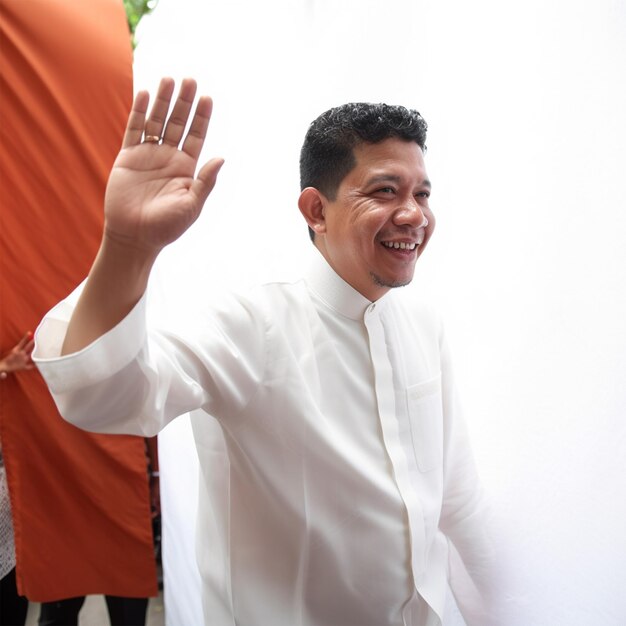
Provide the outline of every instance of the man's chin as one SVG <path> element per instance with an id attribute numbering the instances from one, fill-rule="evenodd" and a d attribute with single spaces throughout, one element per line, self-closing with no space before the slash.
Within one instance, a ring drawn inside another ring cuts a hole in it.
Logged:
<path id="1" fill-rule="evenodd" d="M 375 284 L 379 287 L 391 289 L 407 286 L 411 283 L 413 279 L 413 274 L 409 277 L 405 277 L 401 279 L 394 279 L 390 280 L 372 273 L 371 274 L 372 278 Z"/>

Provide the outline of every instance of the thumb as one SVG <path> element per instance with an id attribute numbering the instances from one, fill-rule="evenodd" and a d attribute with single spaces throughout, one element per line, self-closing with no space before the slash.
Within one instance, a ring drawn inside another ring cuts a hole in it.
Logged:
<path id="1" fill-rule="evenodd" d="M 200 202 L 200 206 L 202 206 L 213 189 L 216 183 L 218 174 L 225 160 L 221 158 L 214 158 L 207 162 L 200 170 L 196 178 L 191 185 L 191 192 L 194 193 Z"/>

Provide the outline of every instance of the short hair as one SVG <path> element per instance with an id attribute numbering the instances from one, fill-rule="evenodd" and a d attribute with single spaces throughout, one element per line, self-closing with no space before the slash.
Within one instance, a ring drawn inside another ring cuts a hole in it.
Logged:
<path id="1" fill-rule="evenodd" d="M 300 154 L 300 179 L 301 191 L 307 187 L 314 187 L 331 200 L 334 200 L 340 183 L 356 164 L 353 150 L 358 145 L 364 143 L 376 144 L 390 138 L 397 138 L 408 141 L 414 141 L 425 151 L 427 124 L 418 111 L 397 105 L 389 105 L 382 103 L 349 103 L 331 109 L 323 113 L 310 124 Z M 310 237 L 314 241 L 314 232 L 309 228 Z"/>

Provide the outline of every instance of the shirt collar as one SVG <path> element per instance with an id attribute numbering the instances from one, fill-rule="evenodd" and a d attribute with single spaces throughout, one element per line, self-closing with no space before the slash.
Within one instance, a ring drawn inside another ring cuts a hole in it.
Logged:
<path id="1" fill-rule="evenodd" d="M 329 307 L 344 316 L 354 320 L 363 320 L 367 308 L 372 306 L 372 302 L 357 291 L 340 277 L 327 262 L 321 253 L 316 251 L 312 258 L 305 276 L 306 282 L 310 290 Z M 375 302 L 377 308 L 387 300 L 389 293 Z"/>

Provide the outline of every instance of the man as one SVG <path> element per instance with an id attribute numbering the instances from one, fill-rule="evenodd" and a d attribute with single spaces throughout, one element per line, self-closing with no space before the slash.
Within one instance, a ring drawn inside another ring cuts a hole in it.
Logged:
<path id="1" fill-rule="evenodd" d="M 122 149 L 110 176 L 105 205 L 105 228 L 102 245 L 83 290 L 54 309 L 39 328 L 35 358 L 66 418 L 85 429 L 152 435 L 177 415 L 199 409 L 193 427 L 203 476 L 199 518 L 199 564 L 205 591 L 205 623 L 219 624 L 364 626 L 441 624 L 448 578 L 467 622 L 483 626 L 491 619 L 474 585 L 484 587 L 491 555 L 483 521 L 481 496 L 463 424 L 457 409 L 447 347 L 438 320 L 421 306 L 414 307 L 395 288 L 410 283 L 416 262 L 432 235 L 435 220 L 429 206 L 430 187 L 423 160 L 426 125 L 417 112 L 383 105 L 347 105 L 327 112 L 311 125 L 301 155 L 302 192 L 298 203 L 320 255 L 302 282 L 266 284 L 246 295 L 234 295 L 195 321 L 167 331 L 145 330 L 145 292 L 151 268 L 160 251 L 193 224 L 215 183 L 222 160 L 212 159 L 193 177 L 210 118 L 211 100 L 200 97 L 187 134 L 184 129 L 195 97 L 195 82 L 186 79 L 168 119 L 174 81 L 164 78 L 147 120 L 148 94 L 137 94 Z M 215 451 L 215 421 L 216 417 L 227 455 Z"/>

